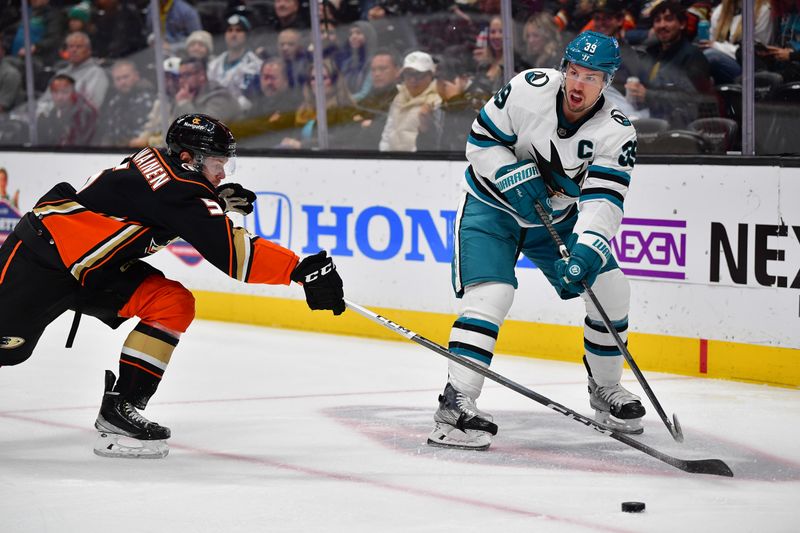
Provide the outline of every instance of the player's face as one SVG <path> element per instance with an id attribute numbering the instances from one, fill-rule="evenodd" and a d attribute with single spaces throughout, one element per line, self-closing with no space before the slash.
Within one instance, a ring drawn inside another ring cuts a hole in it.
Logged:
<path id="1" fill-rule="evenodd" d="M 223 180 L 234 172 L 235 159 L 222 156 L 206 156 L 204 159 L 202 173 L 211 184 L 215 187 L 219 186 L 222 180 Z"/>
<path id="2" fill-rule="evenodd" d="M 579 65 L 571 64 L 567 66 L 565 76 L 565 93 L 564 104 L 568 117 L 572 120 L 579 118 L 589 110 L 596 102 L 605 87 L 605 80 L 604 73 L 600 71 L 590 69 Z"/>

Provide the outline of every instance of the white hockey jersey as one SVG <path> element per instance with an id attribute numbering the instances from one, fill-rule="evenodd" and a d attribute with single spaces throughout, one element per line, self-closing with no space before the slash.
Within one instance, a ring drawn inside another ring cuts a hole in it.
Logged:
<path id="1" fill-rule="evenodd" d="M 589 229 L 611 239 L 616 233 L 622 218 L 623 206 L 636 156 L 636 132 L 627 117 L 602 96 L 592 110 L 575 124 L 570 124 L 562 114 L 562 72 L 554 69 L 531 69 L 518 74 L 490 100 L 486 103 L 473 123 L 466 147 L 466 155 L 470 165 L 465 174 L 467 191 L 480 200 L 515 217 L 522 227 L 537 226 L 520 217 L 495 186 L 494 181 L 508 171 L 508 167 L 528 159 L 535 161 L 551 196 L 554 222 L 558 222 L 580 211 L 574 232 L 579 234 Z"/>

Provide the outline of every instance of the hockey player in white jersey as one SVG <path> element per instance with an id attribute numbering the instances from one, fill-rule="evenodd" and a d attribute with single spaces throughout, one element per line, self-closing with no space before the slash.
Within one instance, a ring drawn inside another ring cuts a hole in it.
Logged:
<path id="1" fill-rule="evenodd" d="M 591 286 L 623 341 L 627 336 L 630 286 L 610 252 L 609 241 L 618 229 L 636 155 L 636 133 L 628 119 L 602 96 L 621 63 L 618 42 L 613 38 L 589 30 L 578 35 L 566 48 L 560 69 L 534 69 L 521 72 L 487 102 L 472 125 L 466 149 L 465 192 L 456 217 L 454 255 L 452 265 L 454 290 L 461 299 L 461 311 L 451 330 L 449 350 L 486 367 L 490 366 L 498 333 L 511 306 L 517 285 L 515 266 L 520 252 L 534 262 L 564 300 L 583 295 L 586 306 L 584 325 L 584 363 L 587 369 L 590 402 L 598 421 L 625 433 L 641 433 L 644 409 L 639 398 L 620 385 L 624 359 L 590 299 L 583 292 L 583 280 Z M 487 449 L 498 429 L 491 416 L 475 407 L 485 379 L 481 375 L 450 361 L 447 383 L 434 416 L 435 427 L 428 439 L 429 445 L 473 449 Z M 562 259 L 533 207 L 537 201 L 543 205 L 570 252 L 569 259 Z"/>

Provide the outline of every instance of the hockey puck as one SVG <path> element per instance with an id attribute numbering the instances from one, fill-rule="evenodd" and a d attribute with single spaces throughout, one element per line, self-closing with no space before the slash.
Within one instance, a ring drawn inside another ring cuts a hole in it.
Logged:
<path id="1" fill-rule="evenodd" d="M 621 511 L 629 513 L 639 513 L 645 510 L 645 502 L 638 502 L 630 501 L 628 502 L 623 502 L 621 505 Z"/>

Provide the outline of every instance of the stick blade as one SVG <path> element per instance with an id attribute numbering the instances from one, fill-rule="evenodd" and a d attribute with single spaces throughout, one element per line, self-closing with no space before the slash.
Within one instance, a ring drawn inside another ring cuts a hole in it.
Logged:
<path id="1" fill-rule="evenodd" d="M 685 461 L 684 470 L 690 473 L 694 473 L 714 475 L 729 477 L 734 477 L 733 472 L 727 464 L 721 460 L 717 459 L 705 459 L 703 460 L 689 460 Z"/>

